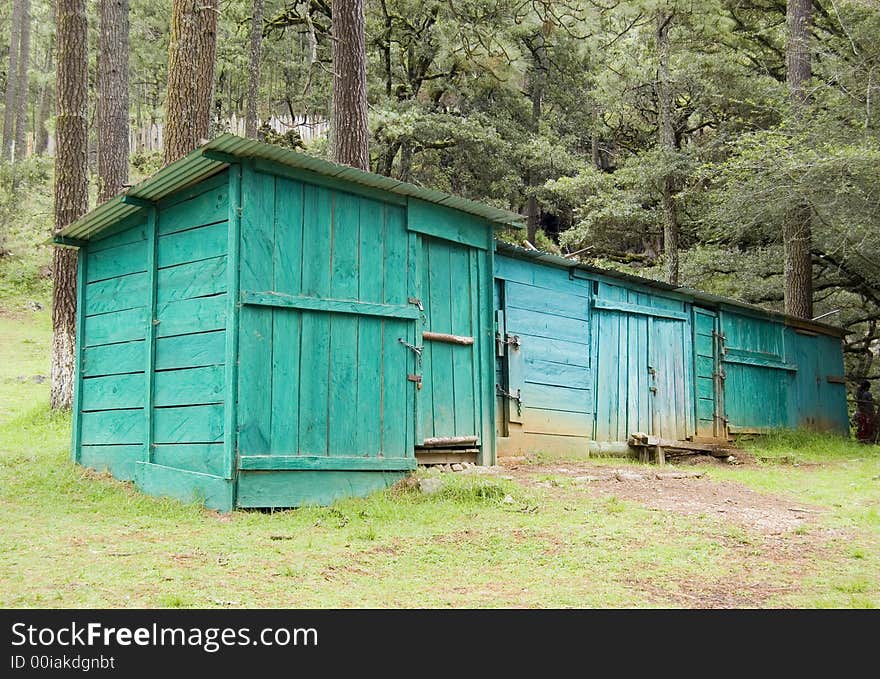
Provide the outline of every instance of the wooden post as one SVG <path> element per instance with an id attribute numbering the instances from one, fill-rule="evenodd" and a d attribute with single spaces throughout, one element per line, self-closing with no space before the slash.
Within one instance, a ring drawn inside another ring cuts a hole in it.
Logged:
<path id="1" fill-rule="evenodd" d="M 78 462 L 81 458 L 81 417 L 83 336 L 85 325 L 85 303 L 86 267 L 87 258 L 85 248 L 79 247 L 77 255 L 76 326 L 75 335 L 75 353 L 74 357 L 75 365 L 72 408 L 72 444 L 71 457 L 74 462 Z"/>
<path id="2" fill-rule="evenodd" d="M 226 324 L 224 414 L 225 419 L 224 434 L 224 476 L 228 479 L 235 479 L 237 466 L 238 440 L 237 434 L 238 360 L 240 296 L 239 287 L 241 210 L 242 212 L 241 189 L 242 167 L 239 163 L 229 167 L 227 273 L 227 303 Z M 248 167 L 247 172 L 253 172 L 252 168 Z"/>
<path id="3" fill-rule="evenodd" d="M 146 317 L 145 342 L 146 347 L 144 415 L 145 419 L 145 441 L 144 462 L 153 463 L 154 455 L 154 439 L 153 416 L 155 372 L 155 359 L 158 263 L 157 253 L 158 249 L 158 211 L 155 204 L 148 208 L 147 223 L 147 268 L 149 299 Z"/>

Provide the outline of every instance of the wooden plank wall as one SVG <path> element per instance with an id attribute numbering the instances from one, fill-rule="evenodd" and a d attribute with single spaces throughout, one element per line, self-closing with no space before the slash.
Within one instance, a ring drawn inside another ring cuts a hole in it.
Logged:
<path id="1" fill-rule="evenodd" d="M 764 430 L 792 426 L 788 412 L 789 393 L 794 384 L 794 376 L 797 366 L 786 361 L 784 326 L 781 322 L 724 309 L 720 316 L 721 331 L 725 335 L 724 350 L 722 362 L 726 378 L 724 382 L 724 409 L 732 433 Z"/>
<path id="2" fill-rule="evenodd" d="M 115 477 L 128 480 L 134 478 L 135 463 L 146 460 L 145 373 L 147 366 L 146 337 L 149 297 L 148 250 L 153 240 L 146 215 L 142 214 L 126 220 L 89 244 L 80 252 L 80 310 L 79 367 L 74 458 L 85 466 L 110 471 Z"/>
<path id="3" fill-rule="evenodd" d="M 841 339 L 786 327 L 785 333 L 786 360 L 798 366 L 793 378 L 793 384 L 788 393 L 788 425 L 819 431 L 829 431 L 847 435 L 849 429 L 848 414 L 846 404 L 846 386 L 838 381 L 844 374 Z"/>
<path id="4" fill-rule="evenodd" d="M 154 447 L 150 462 L 160 466 L 221 477 L 228 476 L 223 451 L 224 434 L 225 332 L 227 321 L 227 272 L 229 184 L 227 171 L 166 199 L 158 206 L 157 291 L 153 427 Z"/>
<path id="5" fill-rule="evenodd" d="M 519 412 L 514 401 L 506 405 L 509 415 L 509 440 L 501 441 L 499 447 L 501 454 L 514 455 L 530 452 L 586 453 L 589 440 L 592 436 L 594 403 L 591 353 L 590 282 L 580 279 L 571 279 L 567 270 L 496 255 L 496 276 L 501 279 L 506 334 L 519 337 L 520 348 L 506 347 L 507 387 L 513 393 L 520 389 L 522 404 Z"/>
<path id="6" fill-rule="evenodd" d="M 85 258 L 84 329 L 82 340 L 79 461 L 88 466 L 109 468 L 118 478 L 134 479 L 136 462 L 220 476 L 224 475 L 222 454 L 226 279 L 227 177 L 226 173 L 169 197 L 158 206 L 157 217 L 146 216 L 122 224 L 87 246 Z M 150 267 L 155 260 L 154 276 Z"/>
<path id="7" fill-rule="evenodd" d="M 407 303 L 407 280 L 410 258 L 405 207 L 245 167 L 242 193 L 241 266 L 241 293 L 246 304 L 241 309 L 239 384 L 239 449 L 249 468 L 302 468 L 308 461 L 294 457 L 337 458 L 325 464 L 339 468 L 341 459 L 362 458 L 385 458 L 408 459 L 399 468 L 411 467 L 413 444 L 413 385 L 406 377 L 414 368 L 414 356 L 398 339 L 414 343 L 416 308 Z M 256 473 L 241 474 L 238 498 L 245 502 L 257 502 Z M 338 475 L 327 475 L 328 484 Z"/>

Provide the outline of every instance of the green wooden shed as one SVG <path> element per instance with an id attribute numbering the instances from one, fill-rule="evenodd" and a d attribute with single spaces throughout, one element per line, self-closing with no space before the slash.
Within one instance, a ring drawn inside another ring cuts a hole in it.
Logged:
<path id="1" fill-rule="evenodd" d="M 75 461 L 132 481 L 148 493 L 201 501 L 215 509 L 326 504 L 341 496 L 360 495 L 389 485 L 416 466 L 416 450 L 432 455 L 468 451 L 482 464 L 495 461 L 494 400 L 493 229 L 518 222 L 519 215 L 232 135 L 222 135 L 101 206 L 63 230 L 55 243 L 79 249 L 77 349 L 72 451 Z"/>

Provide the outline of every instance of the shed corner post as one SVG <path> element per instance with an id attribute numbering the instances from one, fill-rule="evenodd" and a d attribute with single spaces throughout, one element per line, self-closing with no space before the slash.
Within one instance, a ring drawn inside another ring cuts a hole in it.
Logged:
<path id="1" fill-rule="evenodd" d="M 495 240 L 495 227 L 490 222 L 488 230 L 488 246 L 483 260 L 485 269 L 481 282 L 481 298 L 482 320 L 484 338 L 481 344 L 482 374 L 481 382 L 483 406 L 481 410 L 483 418 L 481 432 L 483 444 L 480 449 L 480 463 L 485 466 L 494 466 L 497 462 L 496 399 L 495 394 L 495 346 L 494 295 L 495 264 L 494 260 Z"/>
<path id="2" fill-rule="evenodd" d="M 79 463 L 81 458 L 81 441 L 82 437 L 81 422 L 82 375 L 83 365 L 83 337 L 85 325 L 85 289 L 87 278 L 87 254 L 83 246 L 78 248 L 77 257 L 76 316 L 74 358 L 74 377 L 71 419 L 71 460 L 75 463 Z"/>
<path id="3" fill-rule="evenodd" d="M 155 392 L 155 371 L 158 277 L 158 207 L 152 203 L 147 209 L 147 253 L 148 261 L 147 265 L 149 304 L 146 317 L 145 341 L 146 345 L 145 386 L 144 414 L 145 420 L 143 462 L 152 463 L 154 459 L 154 425 L 153 419 Z"/>
<path id="4" fill-rule="evenodd" d="M 228 172 L 229 189 L 228 210 L 227 285 L 227 314 L 225 347 L 224 476 L 232 483 L 230 511 L 237 504 L 238 430 L 238 382 L 240 303 L 240 246 L 242 199 L 241 189 L 243 168 L 241 162 L 230 165 Z M 244 171 L 251 171 L 248 167 Z"/>

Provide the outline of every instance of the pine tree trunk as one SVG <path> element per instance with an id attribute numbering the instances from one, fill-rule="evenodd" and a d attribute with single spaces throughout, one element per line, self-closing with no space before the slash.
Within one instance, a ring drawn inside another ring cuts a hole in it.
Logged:
<path id="1" fill-rule="evenodd" d="M 332 132 L 333 148 L 333 157 L 336 162 L 369 171 L 365 36 L 364 0 L 332 0 L 332 58 L 334 74 L 333 81 Z"/>
<path id="2" fill-rule="evenodd" d="M 261 55 L 263 20 L 264 0 L 253 0 L 253 11 L 251 24 L 249 65 L 248 72 L 248 84 L 245 135 L 250 138 L 257 138 L 257 132 L 259 112 L 259 96 L 261 65 Z"/>
<path id="3" fill-rule="evenodd" d="M 52 80 L 47 80 L 41 91 L 39 107 L 35 124 L 35 140 L 34 153 L 40 155 L 45 153 L 48 147 L 49 136 L 46 124 L 51 114 L 54 90 Z M 49 33 L 47 50 L 45 72 L 51 72 L 53 68 L 53 57 L 55 46 L 54 29 Z M 50 12 L 52 25 L 55 23 L 54 3 Z"/>
<path id="4" fill-rule="evenodd" d="M 784 296 L 786 313 L 804 318 L 812 318 L 813 313 L 812 294 L 811 226 L 812 216 L 808 205 L 801 204 L 792 206 L 783 220 L 784 274 Z M 812 0 L 788 0 L 787 15 L 786 74 L 794 120 L 799 120 L 810 98 L 806 86 L 811 76 L 810 38 L 812 18 Z"/>
<path id="5" fill-rule="evenodd" d="M 531 130 L 535 136 L 539 135 L 543 109 L 543 100 L 546 88 L 547 72 L 549 67 L 543 35 L 539 35 L 535 37 L 537 44 L 531 48 L 532 56 L 532 63 L 528 73 L 529 96 L 532 106 Z M 528 242 L 534 245 L 536 240 L 540 219 L 540 211 L 538 201 L 531 191 L 526 204 L 526 216 L 527 238 Z M 526 178 L 526 186 L 530 189 L 535 190 L 539 183 L 539 178 L 533 168 L 529 168 Z"/>
<path id="6" fill-rule="evenodd" d="M 15 137 L 14 129 L 17 95 L 17 83 L 18 61 L 20 49 L 19 45 L 23 4 L 22 0 L 13 0 L 13 9 L 11 19 L 11 27 L 8 66 L 4 105 L 4 114 L 2 144 L 2 161 L 12 161 L 12 149 Z"/>
<path id="7" fill-rule="evenodd" d="M 99 52 L 97 74 L 97 151 L 98 201 L 103 202 L 118 194 L 128 182 L 129 162 L 129 7 L 128 0 L 100 0 Z"/>
<path id="8" fill-rule="evenodd" d="M 55 230 L 60 230 L 88 211 L 87 138 L 88 37 L 85 0 L 57 0 L 57 68 L 58 112 L 56 124 L 57 149 L 55 171 Z M 69 409 L 72 403 L 73 389 L 75 325 L 76 313 L 76 252 L 65 248 L 55 248 L 52 267 L 53 283 L 53 331 L 50 403 L 54 409 Z"/>
<path id="9" fill-rule="evenodd" d="M 21 0 L 22 7 L 20 22 L 19 51 L 17 82 L 16 116 L 15 129 L 14 160 L 23 160 L 27 155 L 28 107 L 29 92 L 30 36 L 31 21 L 30 6 L 30 0 Z"/>
<path id="10" fill-rule="evenodd" d="M 672 88 L 669 62 L 670 50 L 668 33 L 673 16 L 661 12 L 657 17 L 657 31 L 656 35 L 659 65 L 657 86 L 658 98 L 659 135 L 661 145 L 671 156 L 677 149 L 673 118 Z M 662 194 L 663 220 L 663 232 L 666 278 L 667 282 L 673 285 L 678 285 L 680 276 L 679 253 L 679 227 L 676 200 L 676 189 L 674 177 L 670 173 L 663 179 Z"/>
<path id="11" fill-rule="evenodd" d="M 218 0 L 174 0 L 172 12 L 164 139 L 165 163 L 168 164 L 182 157 L 199 146 L 209 135 L 213 93 L 218 7 Z"/>

